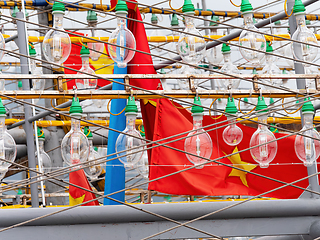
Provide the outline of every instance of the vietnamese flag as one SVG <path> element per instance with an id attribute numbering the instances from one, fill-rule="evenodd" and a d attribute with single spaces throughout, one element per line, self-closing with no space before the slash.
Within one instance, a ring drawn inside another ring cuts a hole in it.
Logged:
<path id="1" fill-rule="evenodd" d="M 69 205 L 73 206 L 96 198 L 94 194 L 92 192 L 86 191 L 80 188 L 78 188 L 72 185 L 69 185 Z M 92 191 L 92 189 L 83 170 L 83 169 L 80 170 L 72 172 L 69 173 L 69 182 L 80 187 L 87 189 L 91 191 Z M 81 205 L 84 206 L 92 206 L 99 205 L 99 202 L 97 200 Z"/>
<path id="2" fill-rule="evenodd" d="M 149 183 L 149 189 L 165 193 L 179 195 L 200 195 L 207 196 L 230 195 L 247 195 L 254 196 L 284 185 L 265 178 L 214 163 L 210 163 L 201 169 L 193 169 Z M 289 137 L 278 141 L 278 151 L 276 156 L 268 168 L 260 168 L 252 158 L 249 150 L 224 158 L 219 161 L 242 169 L 269 177 L 288 183 L 307 176 L 307 169 L 297 157 L 294 150 L 295 135 Z M 172 108 L 172 104 L 167 101 L 160 101 L 157 105 L 157 111 L 155 119 L 153 140 L 156 141 L 170 136 L 188 131 L 192 129 L 192 120 L 191 113 L 186 110 L 179 110 Z M 150 180 L 155 179 L 186 168 L 193 166 L 188 160 L 184 153 L 164 147 L 157 147 L 152 150 L 152 154 L 150 172 Z M 243 131 L 243 140 L 238 146 L 230 146 L 225 143 L 222 137 L 223 128 L 207 132 L 212 139 L 213 147 L 213 151 L 211 159 L 222 157 L 226 155 L 240 151 L 249 147 L 249 143 L 252 135 L 257 129 L 237 124 Z M 302 194 L 302 190 L 292 187 L 287 187 L 271 193 L 265 196 L 286 199 L 297 198 Z M 207 126 L 218 121 L 226 120 L 226 116 L 217 120 L 210 119 L 210 116 L 204 116 L 203 126 Z M 184 140 L 180 140 L 167 145 L 184 151 Z M 304 180 L 295 185 L 305 188 L 308 186 L 308 180 Z M 286 134 L 275 133 L 276 139 Z M 217 125 L 204 130 L 214 129 Z M 176 102 L 175 105 L 180 106 Z"/>

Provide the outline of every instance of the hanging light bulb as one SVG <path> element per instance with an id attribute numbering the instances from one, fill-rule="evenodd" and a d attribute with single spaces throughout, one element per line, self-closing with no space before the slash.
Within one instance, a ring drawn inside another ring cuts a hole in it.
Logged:
<path id="1" fill-rule="evenodd" d="M 210 158 L 212 153 L 212 141 L 208 133 L 202 129 L 203 112 L 203 108 L 199 106 L 193 105 L 191 110 L 193 118 L 193 131 L 188 134 L 185 140 L 184 145 L 184 150 L 187 152 L 186 155 L 187 159 L 196 166 L 203 163 L 207 162 L 207 160 L 199 157 Z M 194 103 L 198 105 L 202 105 L 199 97 L 194 97 Z M 203 168 L 203 165 L 195 168 L 199 169 Z M 188 152 L 197 156 L 187 154 Z"/>
<path id="2" fill-rule="evenodd" d="M 53 29 L 49 30 L 46 34 L 43 40 L 42 47 L 44 55 L 47 61 L 60 65 L 69 57 L 71 50 L 71 42 L 70 38 L 68 34 L 59 30 L 64 31 L 63 26 L 63 17 L 65 10 L 65 5 L 61 2 L 55 1 L 52 8 L 52 13 L 54 16 L 54 20 Z M 60 31 L 56 31 L 56 29 Z"/>
<path id="3" fill-rule="evenodd" d="M 219 44 L 219 45 L 209 49 L 206 53 L 207 58 L 210 64 L 214 65 L 218 65 L 222 60 L 223 59 L 223 55 L 221 49 L 221 44 Z M 211 28 L 210 31 L 211 34 L 209 35 L 214 35 L 214 36 L 218 35 L 218 30 L 215 28 Z M 214 15 L 212 15 L 211 20 L 218 22 L 220 20 L 218 16 Z M 213 26 L 218 26 L 218 24 L 213 22 L 210 22 L 210 26 L 215 27 Z"/>
<path id="4" fill-rule="evenodd" d="M 195 27 L 194 23 L 193 18 L 189 17 L 194 15 L 194 6 L 190 0 L 185 0 L 182 10 L 184 14 L 189 15 L 185 17 L 185 21 L 186 27 L 183 33 L 180 35 L 178 45 L 178 50 L 181 57 L 184 61 L 190 64 L 196 65 L 204 58 L 205 54 L 206 46 L 205 42 L 200 33 Z M 198 34 L 198 37 L 193 36 Z M 194 35 L 188 35 L 192 33 Z"/>
<path id="5" fill-rule="evenodd" d="M 279 55 L 282 55 L 282 57 L 285 53 L 285 47 L 284 47 L 287 43 L 287 41 L 274 41 L 273 44 L 274 52 Z M 279 20 L 275 22 L 274 23 L 275 27 L 276 26 L 275 30 L 277 35 L 283 34 L 282 33 L 282 29 L 280 28 L 281 26 L 281 21 Z M 278 61 L 278 58 L 277 59 Z"/>
<path id="6" fill-rule="evenodd" d="M 148 154 L 146 149 L 144 152 L 143 150 L 143 154 L 140 161 L 138 162 L 137 167 L 138 171 L 140 174 L 144 179 L 148 179 L 149 177 L 149 169 Z M 145 130 L 143 124 L 141 127 L 141 135 L 144 139 L 145 137 Z M 145 145 L 145 142 L 144 143 Z"/>
<path id="7" fill-rule="evenodd" d="M 38 168 L 41 169 L 43 173 L 48 173 L 51 171 L 52 167 L 52 163 L 51 159 L 47 153 L 44 150 L 45 135 L 43 131 L 42 132 L 42 128 L 38 127 L 37 130 L 38 139 L 39 145 L 39 160 L 38 157 L 38 153 L 36 150 L 35 155 L 38 163 L 39 164 L 42 166 Z"/>
<path id="8" fill-rule="evenodd" d="M 320 154 L 320 136 L 318 132 L 314 129 L 313 125 L 313 121 L 314 109 L 313 105 L 310 101 L 304 103 L 302 108 L 303 120 L 304 124 L 301 133 L 305 136 L 296 135 L 294 147 L 295 147 L 295 152 L 298 158 L 303 162 L 305 166 L 310 166 L 314 164 L 318 158 Z M 306 98 L 305 101 L 310 100 L 310 98 Z"/>
<path id="9" fill-rule="evenodd" d="M 109 54 L 113 61 L 115 61 L 118 65 L 118 67 L 122 68 L 126 67 L 128 62 L 131 61 L 134 56 L 136 47 L 136 41 L 134 36 L 131 31 L 127 28 L 126 23 L 126 19 L 122 18 L 117 18 L 117 28 L 113 32 L 110 37 L 108 42 L 116 45 L 108 45 L 108 50 Z M 125 17 L 128 13 L 128 8 L 126 3 L 122 0 L 118 0 L 115 10 L 117 16 Z M 130 48 L 131 49 L 126 49 L 122 47 Z"/>
<path id="10" fill-rule="evenodd" d="M 32 90 L 36 91 L 40 91 L 44 90 L 45 86 L 45 81 L 46 80 L 42 79 L 34 78 L 36 79 L 32 79 Z M 31 68 L 30 70 L 32 74 L 42 75 L 42 71 L 41 68 L 37 68 L 36 63 L 37 62 L 33 59 L 30 59 L 30 64 Z M 36 50 L 32 47 L 33 45 L 34 44 L 30 43 L 29 48 L 29 54 L 31 57 L 35 57 L 36 55 Z M 36 104 L 39 100 L 40 99 L 34 99 L 34 102 L 32 103 Z"/>
<path id="11" fill-rule="evenodd" d="M 178 46 L 177 42 L 174 42 L 174 39 L 179 37 L 179 33 L 177 31 L 173 30 L 172 29 L 173 42 L 169 43 L 168 46 L 169 49 L 168 54 L 171 59 L 175 58 L 175 57 L 179 56 L 178 50 Z M 172 28 L 179 27 L 179 22 L 176 14 L 174 13 L 173 12 L 171 22 L 171 26 Z M 174 64 L 177 65 L 177 63 Z"/>
<path id="12" fill-rule="evenodd" d="M 118 137 L 116 141 L 116 146 L 115 148 L 120 161 L 124 164 L 125 167 L 129 168 L 133 168 L 140 160 L 143 154 L 144 147 L 141 147 L 144 143 L 140 134 L 135 127 L 135 123 L 137 115 L 138 110 L 135 102 L 134 97 L 129 97 L 127 105 L 125 109 L 126 121 L 126 127 L 124 131 Z M 133 151 L 132 148 L 136 148 Z"/>
<path id="13" fill-rule="evenodd" d="M 236 119 L 234 119 L 234 116 L 227 115 L 227 120 L 228 118 L 229 122 L 230 125 L 225 128 L 222 134 L 225 143 L 231 146 L 235 146 L 239 144 L 242 140 L 243 136 L 243 133 L 241 129 L 236 124 Z M 233 98 L 228 98 L 227 106 L 226 107 L 225 111 L 227 114 L 231 114 L 233 115 L 237 114 L 238 111 L 235 105 L 234 100 Z"/>
<path id="14" fill-rule="evenodd" d="M 5 89 L 5 79 L 1 78 L 0 79 L 0 91 L 4 91 Z M 0 72 L 0 77 L 1 75 L 2 74 L 3 74 L 1 69 Z"/>
<path id="15" fill-rule="evenodd" d="M 61 152 L 63 160 L 69 165 L 71 166 L 74 164 L 84 163 L 88 158 L 90 152 L 90 148 L 88 140 L 84 133 L 80 129 L 80 120 L 75 119 L 71 117 L 71 129 L 64 137 L 61 143 Z M 78 98 L 74 97 L 72 101 L 72 104 L 69 112 L 70 116 L 80 118 L 83 112 Z"/>
<path id="16" fill-rule="evenodd" d="M 16 144 L 12 136 L 7 132 L 5 122 L 6 114 L 6 110 L 2 103 L 2 101 L 0 98 L 0 179 L 2 179 L 5 175 L 8 170 L 8 169 L 15 160 L 17 152 Z M 2 161 L 1 159 L 4 159 L 10 161 L 8 162 Z"/>
<path id="17" fill-rule="evenodd" d="M 240 74 L 240 73 L 237 67 L 232 63 L 231 58 L 231 51 L 230 46 L 224 43 L 223 44 L 222 48 L 222 52 L 224 59 L 224 64 L 220 70 L 220 72 L 228 74 Z M 219 79 L 218 82 L 220 88 L 224 90 L 231 89 L 236 89 L 238 88 L 240 83 L 240 79 L 233 79 L 229 78 L 231 79 Z"/>
<path id="18" fill-rule="evenodd" d="M 240 35 L 239 40 L 239 45 L 242 46 L 252 49 L 253 50 L 246 49 L 241 47 L 239 48 L 240 52 L 244 59 L 245 59 L 255 66 L 260 65 L 262 62 L 265 54 L 261 52 L 257 52 L 256 50 L 259 50 L 264 52 L 266 49 L 266 41 L 264 35 L 256 32 L 248 31 L 250 30 L 259 31 L 254 25 L 253 21 L 252 6 L 249 0 L 242 0 L 241 7 L 241 11 L 243 15 L 245 27 L 244 28 L 249 30 L 244 30 L 243 30 Z"/>
<path id="19" fill-rule="evenodd" d="M 270 162 L 275 158 L 277 151 L 277 142 L 272 140 L 276 139 L 273 133 L 268 129 L 266 125 L 262 125 L 267 123 L 267 113 L 266 115 L 267 110 L 260 111 L 267 108 L 264 98 L 260 96 L 258 99 L 258 103 L 256 107 L 256 111 L 259 111 L 258 116 L 258 122 L 264 123 L 258 125 L 258 128 L 251 137 L 249 147 L 254 147 L 256 148 L 250 149 L 251 155 L 255 161 L 259 164 L 261 168 L 267 168 Z M 255 147 L 255 146 L 260 145 L 262 146 Z"/>
<path id="20" fill-rule="evenodd" d="M 102 168 L 101 164 L 97 164 L 97 161 L 99 160 L 94 161 L 95 159 L 99 159 L 100 158 L 100 154 L 96 151 L 95 150 L 93 146 L 93 136 L 89 128 L 89 127 L 86 126 L 84 129 L 84 133 L 87 137 L 89 142 L 90 150 L 89 156 L 87 162 L 90 161 L 89 166 L 85 168 L 84 169 L 85 174 L 92 180 L 96 180 L 100 175 L 102 172 Z"/>
<path id="21" fill-rule="evenodd" d="M 267 54 L 266 55 L 266 64 L 262 70 L 262 74 L 274 75 L 275 74 L 281 74 L 281 70 L 277 67 L 275 63 L 274 56 Z M 263 82 L 270 85 L 277 87 L 280 87 L 282 84 L 282 79 L 275 79 L 271 78 L 269 79 L 264 79 Z M 267 44 L 266 51 L 268 53 L 272 53 L 273 51 L 273 49 L 270 42 L 269 41 L 265 43 Z M 268 90 L 273 90 L 273 87 L 265 86 L 264 84 L 264 88 Z"/>
<path id="22" fill-rule="evenodd" d="M 80 54 L 82 61 L 82 65 L 81 69 L 77 73 L 77 75 L 83 75 L 86 73 L 94 75 L 95 73 L 93 69 L 89 66 L 89 59 L 90 53 L 88 48 L 84 46 L 82 46 L 80 53 Z M 97 79 L 95 78 L 91 78 L 93 79 L 77 79 L 75 80 L 76 86 L 78 90 L 89 89 L 96 89 L 97 83 Z"/>
<path id="23" fill-rule="evenodd" d="M 305 18 L 305 12 L 306 10 L 301 0 L 295 0 L 295 3 L 293 9 L 294 14 L 296 18 L 297 25 L 297 29 L 296 30 L 292 36 L 292 39 L 297 41 L 304 42 L 302 43 L 293 42 L 292 44 L 293 54 L 294 58 L 300 60 L 311 63 L 314 61 L 317 55 L 318 51 L 318 47 L 312 46 L 308 44 L 310 44 L 319 46 L 318 45 L 317 39 L 313 32 L 306 27 Z M 302 63 L 306 66 L 310 65 L 307 63 Z"/>
<path id="24" fill-rule="evenodd" d="M 89 29 L 89 33 L 86 35 L 89 37 L 100 37 L 99 31 L 96 29 L 97 25 L 97 15 L 95 11 L 89 10 L 88 9 L 87 16 L 87 20 Z M 90 50 L 90 57 L 93 61 L 97 61 L 103 52 L 104 50 L 104 43 L 98 42 L 88 42 L 88 47 Z"/>
<path id="25" fill-rule="evenodd" d="M 157 37 L 162 36 L 164 35 L 162 31 L 159 29 L 157 28 L 151 32 L 150 36 L 153 37 Z M 157 18 L 156 14 L 152 13 L 151 22 L 153 24 L 158 25 L 158 16 Z M 157 47 L 155 48 L 158 53 L 162 52 L 162 49 L 160 47 L 161 43 L 160 42 L 156 42 L 153 44 Z"/>

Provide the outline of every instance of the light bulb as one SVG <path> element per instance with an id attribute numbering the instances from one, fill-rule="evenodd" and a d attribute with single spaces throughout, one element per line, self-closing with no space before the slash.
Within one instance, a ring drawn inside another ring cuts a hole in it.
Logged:
<path id="1" fill-rule="evenodd" d="M 5 79 L 0 78 L 0 91 L 4 91 L 5 89 Z M 0 71 L 0 75 L 3 74 L 1 70 Z"/>
<path id="2" fill-rule="evenodd" d="M 195 68 L 185 65 L 183 65 L 180 70 L 180 74 L 188 74 L 186 75 L 195 74 L 200 74 L 202 73 L 198 70 L 200 69 Z M 180 89 L 183 90 L 190 90 L 190 88 L 189 79 L 178 79 L 178 84 Z M 199 79 L 195 78 L 193 80 L 194 87 L 197 88 L 198 88 L 199 83 Z"/>
<path id="3" fill-rule="evenodd" d="M 178 45 L 178 50 L 181 57 L 187 63 L 196 65 L 197 64 L 204 58 L 206 49 L 206 45 L 205 42 L 200 33 L 195 27 L 194 22 L 192 17 L 186 16 L 185 19 L 186 27 L 184 31 L 185 32 L 180 34 Z M 194 35 L 198 35 L 198 37 L 194 36 L 193 36 Z M 194 34 L 192 35 L 188 34 Z"/>
<path id="4" fill-rule="evenodd" d="M 220 72 L 233 75 L 234 74 L 240 74 L 240 72 L 236 66 L 232 63 L 231 58 L 231 53 L 230 46 L 229 46 L 224 43 L 222 47 L 222 51 L 224 59 L 224 64 L 220 70 Z M 219 79 L 218 82 L 220 89 L 226 90 L 231 89 L 237 89 L 239 86 L 241 80 L 240 79 L 232 78 L 228 79 Z"/>
<path id="5" fill-rule="evenodd" d="M 219 45 L 207 50 L 206 55 L 208 60 L 210 64 L 214 65 L 218 65 L 223 59 L 223 55 L 221 51 L 221 44 Z M 210 28 L 211 35 L 215 35 L 214 36 L 218 35 L 218 30 L 214 28 L 212 28 L 211 30 Z M 219 21 L 219 17 L 214 15 L 212 15 L 211 20 L 218 21 Z M 218 24 L 216 23 L 210 22 L 210 26 L 218 26 Z"/>
<path id="6" fill-rule="evenodd" d="M 5 41 L 3 36 L 1 32 L 0 35 L 0 61 L 1 61 L 3 57 L 5 52 L 1 49 L 5 49 Z"/>
<path id="7" fill-rule="evenodd" d="M 266 125 L 262 125 L 267 123 L 267 117 L 268 117 L 266 113 L 262 113 L 263 115 L 258 116 L 258 121 L 264 124 L 258 124 L 258 129 L 255 131 L 250 140 L 249 147 L 255 147 L 255 148 L 250 149 L 250 152 L 253 159 L 259 164 L 261 168 L 266 168 L 268 167 L 270 162 L 275 158 L 277 151 L 277 142 L 272 140 L 276 140 L 276 139 L 273 133 L 268 129 Z M 260 101 L 264 102 L 265 108 L 267 107 L 265 104 L 264 99 L 259 97 L 258 102 L 258 106 Z M 262 110 L 263 108 L 262 109 L 257 106 L 257 110 Z M 262 145 L 257 147 L 254 146 L 260 145 Z M 274 141 L 272 142 L 269 141 Z"/>
<path id="8" fill-rule="evenodd" d="M 93 11 L 89 10 L 87 14 L 87 20 L 89 29 L 89 33 L 86 35 L 89 37 L 94 37 L 98 38 L 101 36 L 98 30 L 96 29 L 97 25 L 97 16 L 95 12 L 96 11 Z M 88 47 L 90 51 L 90 57 L 93 61 L 97 61 L 103 52 L 104 50 L 104 43 L 98 42 L 88 42 Z"/>
<path id="9" fill-rule="evenodd" d="M 148 155 L 146 149 L 143 153 L 143 154 L 140 161 L 138 162 L 137 167 L 138 171 L 140 174 L 144 179 L 148 179 L 149 177 L 149 170 Z"/>
<path id="10" fill-rule="evenodd" d="M 287 44 L 284 48 L 284 56 L 289 57 L 287 58 L 293 59 L 292 43 Z M 290 68 L 294 68 L 294 62 L 293 60 L 285 59 L 286 63 L 288 64 Z"/>
<path id="11" fill-rule="evenodd" d="M 274 75 L 275 74 L 281 74 L 281 70 L 278 68 L 274 62 L 275 62 L 275 57 L 271 55 L 267 54 L 266 57 L 266 64 L 262 70 L 262 74 Z M 271 86 L 271 87 L 263 85 L 265 89 L 270 90 L 274 90 L 273 87 L 272 86 L 276 86 L 274 87 L 279 87 L 283 84 L 282 79 L 277 79 L 272 78 L 268 79 L 263 79 L 262 81 L 267 84 Z M 273 53 L 273 49 L 270 42 L 267 42 L 267 46 L 266 51 L 267 52 Z"/>
<path id="12" fill-rule="evenodd" d="M 71 129 L 64 137 L 61 143 L 61 152 L 63 160 L 69 165 L 71 166 L 75 164 L 84 163 L 88 158 L 90 152 L 90 148 L 88 140 L 84 133 L 80 129 L 80 120 L 75 119 L 71 117 Z M 81 117 L 82 109 L 80 105 L 79 100 L 75 98 L 73 98 L 72 104 L 69 111 L 70 115 L 78 118 Z"/>
<path id="13" fill-rule="evenodd" d="M 293 35 L 292 34 L 292 39 L 297 41 L 304 42 L 302 43 L 292 42 L 293 55 L 295 59 L 301 60 L 306 62 L 310 62 L 310 63 L 314 61 L 317 55 L 318 51 L 318 47 L 312 46 L 308 44 L 318 45 L 317 39 L 313 32 L 306 27 L 305 18 L 305 13 L 303 12 L 299 12 L 294 15 L 296 16 L 297 28 Z M 302 63 L 303 65 L 307 66 L 311 65 L 307 63 Z"/>
<path id="14" fill-rule="evenodd" d="M 8 167 L 1 167 L 0 165 L 0 180 L 2 180 L 5 176 L 8 170 Z"/>
<path id="15" fill-rule="evenodd" d="M 126 23 L 126 19 L 125 19 L 118 17 L 117 20 L 117 27 L 112 33 L 109 39 L 108 49 L 109 54 L 113 61 L 115 61 L 118 65 L 118 67 L 122 68 L 126 67 L 128 62 L 131 61 L 135 54 L 136 45 L 136 41 L 134 36 L 131 31 L 127 28 Z M 119 16 L 126 17 L 127 13 L 127 11 L 117 11 L 117 7 L 116 8 L 116 15 Z M 127 8 L 126 4 L 122 1 L 118 1 L 118 2 L 117 6 L 120 4 L 125 4 L 126 9 Z M 126 47 L 131 49 L 126 49 L 122 47 Z M 111 45 L 111 44 L 115 44 L 116 45 Z"/>
<path id="16" fill-rule="evenodd" d="M 46 34 L 43 41 L 42 47 L 44 55 L 47 61 L 60 65 L 67 60 L 70 54 L 71 50 L 71 41 L 69 35 L 65 32 L 61 32 L 60 30 L 64 31 L 63 26 L 63 17 L 65 9 L 64 4 L 60 2 L 55 2 L 52 9 L 53 10 L 54 20 L 53 29 L 49 30 Z"/>
<path id="17" fill-rule="evenodd" d="M 303 162 L 305 166 L 309 166 L 313 165 L 316 160 L 320 155 L 320 136 L 318 132 L 313 128 L 313 120 L 314 108 L 309 110 L 305 111 L 305 108 L 306 102 L 303 106 L 302 114 L 303 112 L 304 125 L 300 133 L 306 136 L 296 135 L 294 147 L 295 147 L 295 152 L 298 158 Z M 307 105 L 313 105 L 308 103 Z M 318 139 L 319 140 L 314 140 L 314 139 Z"/>
<path id="18" fill-rule="evenodd" d="M 81 69 L 77 73 L 77 75 L 85 75 L 85 73 L 87 73 L 93 75 L 95 74 L 94 70 L 89 66 L 89 50 L 87 47 L 83 46 L 80 52 L 80 53 L 82 61 L 82 65 Z M 97 79 L 95 78 L 91 78 L 89 79 L 75 79 L 75 83 L 78 90 L 91 89 L 96 89 L 97 85 Z"/>
<path id="19" fill-rule="evenodd" d="M 40 137 L 41 135 L 38 136 L 39 144 L 39 154 L 40 158 L 38 160 L 38 153 L 36 150 L 35 155 L 35 156 L 37 160 L 38 164 L 41 164 L 41 168 L 43 173 L 47 173 L 51 172 L 52 167 L 52 163 L 51 159 L 48 154 L 44 151 L 44 143 L 45 139 Z"/>
<path id="20" fill-rule="evenodd" d="M 135 105 L 134 98 L 129 97 L 127 106 L 126 107 L 126 127 L 124 131 L 119 135 L 116 141 L 116 151 L 120 161 L 124 164 L 125 167 L 129 168 L 133 168 L 140 160 L 143 154 L 143 148 L 144 141 L 141 139 L 142 137 L 138 131 L 136 130 L 135 125 L 137 114 L 137 106 Z"/>
<path id="21" fill-rule="evenodd" d="M 227 115 L 227 119 L 228 119 L 230 125 L 225 128 L 222 134 L 223 139 L 225 143 L 231 146 L 235 146 L 239 144 L 242 140 L 243 136 L 243 133 L 241 129 L 235 124 L 236 120 L 233 116 Z M 228 102 L 226 108 L 226 113 L 233 114 L 237 114 L 238 111 L 234 103 L 234 99 L 232 98 L 233 99 L 228 98 Z"/>
<path id="22" fill-rule="evenodd" d="M 168 57 L 172 59 L 177 57 L 178 55 L 179 57 L 178 44 L 178 43 L 173 40 L 177 37 L 179 37 L 179 33 L 176 31 L 172 30 L 172 32 L 173 42 L 170 42 L 168 45 L 168 47 L 170 51 L 168 51 Z"/>
<path id="23" fill-rule="evenodd" d="M 239 48 L 240 52 L 244 59 L 245 59 L 255 66 L 257 66 L 261 64 L 263 60 L 265 54 L 264 53 L 266 49 L 266 41 L 264 35 L 256 32 L 248 31 L 249 30 L 250 30 L 259 31 L 254 25 L 253 20 L 252 11 L 248 11 L 243 13 L 244 23 L 245 24 L 244 28 L 247 29 L 242 31 L 239 38 L 239 45 L 245 47 L 246 47 L 251 49 L 246 49 L 241 47 Z M 258 52 L 254 50 L 258 50 L 263 51 L 263 52 Z"/>
<path id="24" fill-rule="evenodd" d="M 203 112 L 203 108 L 198 106 L 193 105 L 192 109 L 193 123 L 193 131 L 188 134 L 185 140 L 184 145 L 184 150 L 187 152 L 186 155 L 187 159 L 196 166 L 197 169 L 203 168 L 203 166 L 197 166 L 197 165 L 208 162 L 207 160 L 199 157 L 210 158 L 212 153 L 212 141 L 208 133 L 202 129 Z M 195 97 L 195 104 L 201 105 L 200 98 Z M 193 154 L 197 156 L 195 156 L 188 154 L 189 153 Z"/>
<path id="25" fill-rule="evenodd" d="M 97 164 L 97 162 L 98 160 L 95 161 L 95 159 L 99 159 L 101 157 L 99 153 L 93 149 L 95 148 L 93 146 L 92 133 L 90 137 L 88 135 L 88 139 L 90 147 L 90 151 L 89 156 L 87 161 L 90 161 L 89 166 L 85 168 L 84 169 L 85 174 L 92 180 L 94 180 L 98 178 L 102 172 L 102 168 L 101 164 Z"/>
<path id="26" fill-rule="evenodd" d="M 157 28 L 151 32 L 150 37 L 155 37 L 164 36 L 163 32 L 159 29 Z M 153 45 L 155 46 L 155 50 L 159 53 L 162 52 L 162 49 L 159 47 L 163 44 L 159 42 L 154 42 Z M 158 25 L 158 19 L 156 15 L 156 14 L 153 13 L 151 19 L 151 23 L 157 25 Z"/>

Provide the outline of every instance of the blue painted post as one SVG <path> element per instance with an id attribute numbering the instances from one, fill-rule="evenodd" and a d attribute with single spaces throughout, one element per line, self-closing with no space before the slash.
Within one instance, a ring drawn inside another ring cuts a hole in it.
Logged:
<path id="1" fill-rule="evenodd" d="M 104 193 L 105 195 L 125 188 L 125 169 L 122 163 L 117 159 L 107 162 L 106 168 L 105 181 L 105 189 Z M 109 128 L 117 130 L 122 131 L 126 128 L 126 124 L 125 111 L 123 113 L 117 116 L 110 115 Z M 126 99 L 113 99 L 111 102 L 111 113 L 118 113 L 124 109 L 126 105 L 127 101 Z M 113 131 L 109 131 L 108 138 L 108 144 L 107 155 L 115 153 L 115 144 L 119 133 Z M 115 62 L 114 67 L 114 74 L 127 74 L 127 68 L 119 68 Z M 125 201 L 125 192 L 122 192 L 109 196 L 120 201 Z M 113 82 L 112 90 L 124 90 L 124 86 Z M 117 205 L 120 203 L 104 198 L 104 205 Z M 108 160 L 117 156 L 113 155 L 107 158 Z M 124 82 L 124 79 L 116 79 L 120 82 Z"/>

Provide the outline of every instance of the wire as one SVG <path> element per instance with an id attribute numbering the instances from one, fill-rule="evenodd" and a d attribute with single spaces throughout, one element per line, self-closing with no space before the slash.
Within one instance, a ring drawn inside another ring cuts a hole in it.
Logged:
<path id="1" fill-rule="evenodd" d="M 138 124 L 138 129 L 141 133 L 145 133 L 145 131 L 142 131 L 141 128 L 142 124 L 140 124 L 139 126 Z"/>
<path id="2" fill-rule="evenodd" d="M 209 116 L 214 120 L 216 120 L 220 118 L 225 114 L 223 113 L 219 116 L 215 118 L 213 117 L 212 117 L 211 113 L 211 109 L 214 103 L 217 99 L 217 98 L 213 101 L 212 102 L 210 106 L 209 112 Z"/>
<path id="3" fill-rule="evenodd" d="M 296 110 L 292 112 L 288 112 L 285 108 L 283 102 L 284 104 L 284 97 L 282 100 L 282 106 L 284 111 L 288 114 L 294 114 L 298 112 L 302 107 L 304 105 L 302 105 Z"/>
<path id="4" fill-rule="evenodd" d="M 39 131 L 42 133 L 37 137 L 39 138 L 43 136 L 44 135 L 44 131 L 43 130 Z"/>
<path id="5" fill-rule="evenodd" d="M 172 10 L 177 11 L 181 10 L 183 6 L 179 7 L 181 8 L 175 9 L 173 8 L 171 4 L 171 1 L 173 0 L 169 0 L 169 5 Z"/>
<path id="6" fill-rule="evenodd" d="M 239 109 L 240 113 L 245 114 L 245 113 L 242 112 L 240 108 L 241 98 L 239 98 L 238 105 L 238 111 Z M 253 112 L 256 108 L 256 105 L 254 108 L 247 113 L 246 114 L 249 114 Z"/>
<path id="7" fill-rule="evenodd" d="M 87 132 L 86 137 L 88 137 L 91 132 L 89 128 L 88 129 L 88 134 Z"/>
<path id="8" fill-rule="evenodd" d="M 235 6 L 236 7 L 241 7 L 241 4 L 239 5 L 234 4 L 232 0 L 230 0 L 231 4 Z"/>
<path id="9" fill-rule="evenodd" d="M 185 107 L 179 107 L 175 105 L 174 104 L 173 100 L 171 98 L 171 102 L 174 107 L 178 109 L 187 109 L 192 107 L 193 106 Z"/>
<path id="10" fill-rule="evenodd" d="M 125 109 L 125 108 L 120 112 L 117 114 L 115 114 L 111 113 L 110 108 L 111 99 L 110 99 L 107 105 L 107 110 L 111 115 L 116 116 L 117 116 L 123 113 Z"/>
<path id="11" fill-rule="evenodd" d="M 47 0 L 45 0 L 49 5 L 53 5 L 53 3 L 51 3 Z"/>
<path id="12" fill-rule="evenodd" d="M 287 6 L 286 8 L 287 2 L 287 0 L 285 0 L 284 5 L 284 11 L 287 17 L 290 17 L 293 13 L 293 8 L 290 14 L 289 16 L 287 12 Z"/>
<path id="13" fill-rule="evenodd" d="M 55 110 L 62 111 L 69 110 L 70 107 L 61 108 L 57 108 L 53 106 L 53 99 L 51 99 L 51 105 Z"/>
<path id="14" fill-rule="evenodd" d="M 114 10 L 116 7 L 116 3 L 114 7 L 109 10 L 106 10 L 103 5 L 102 2 L 102 0 L 100 0 L 100 4 L 103 11 L 110 12 Z M 118 0 L 117 0 L 117 4 L 118 2 Z"/>

